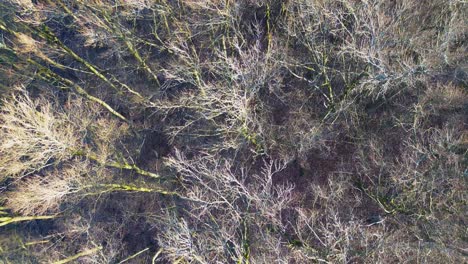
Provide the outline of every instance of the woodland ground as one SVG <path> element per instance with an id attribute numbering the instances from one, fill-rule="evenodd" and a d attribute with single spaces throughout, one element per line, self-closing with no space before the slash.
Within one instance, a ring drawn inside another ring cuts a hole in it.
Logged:
<path id="1" fill-rule="evenodd" d="M 467 40 L 468 2 L 464 0 L 155 0 L 0 0 L 0 263 L 342 263 L 466 263 L 468 252 L 467 206 L 468 148 Z"/>

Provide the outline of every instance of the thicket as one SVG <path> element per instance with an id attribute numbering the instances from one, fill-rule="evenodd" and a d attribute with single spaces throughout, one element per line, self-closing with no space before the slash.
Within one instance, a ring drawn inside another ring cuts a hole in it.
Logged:
<path id="1" fill-rule="evenodd" d="M 467 41 L 468 3 L 464 0 L 157 0 L 0 0 L 0 245 L 0 263 L 325 263 L 465 263 L 468 254 L 467 205 L 468 148 Z"/>

